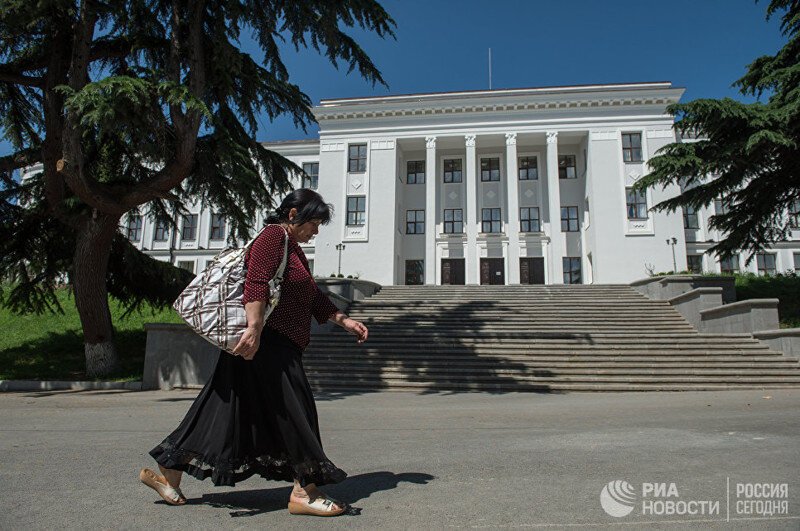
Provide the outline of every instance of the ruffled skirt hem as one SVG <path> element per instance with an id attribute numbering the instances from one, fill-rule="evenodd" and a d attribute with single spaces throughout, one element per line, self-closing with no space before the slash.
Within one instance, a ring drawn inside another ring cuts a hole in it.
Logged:
<path id="1" fill-rule="evenodd" d="M 292 463 L 287 456 L 262 455 L 238 460 L 228 460 L 207 458 L 197 453 L 178 448 L 167 440 L 149 452 L 151 456 L 162 466 L 168 469 L 180 470 L 200 480 L 210 479 L 215 486 L 232 486 L 257 474 L 268 480 L 298 481 L 304 487 L 309 484 L 322 485 L 342 482 L 348 475 L 328 460 Z"/>

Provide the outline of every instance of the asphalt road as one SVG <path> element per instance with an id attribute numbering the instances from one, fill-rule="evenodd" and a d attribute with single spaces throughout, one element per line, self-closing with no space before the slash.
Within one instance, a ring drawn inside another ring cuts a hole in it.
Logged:
<path id="1" fill-rule="evenodd" d="M 254 477 L 230 489 L 186 477 L 182 487 L 190 502 L 184 507 L 170 507 L 137 481 L 138 469 L 154 464 L 146 453 L 177 425 L 197 391 L 147 392 L 101 391 L 0 394 L 0 529 L 179 529 L 333 528 L 396 529 L 495 528 L 800 529 L 800 389 L 730 392 L 571 394 L 477 393 L 420 394 L 391 392 L 318 396 L 323 442 L 331 460 L 351 475 L 345 482 L 326 488 L 331 494 L 361 509 L 361 514 L 328 519 L 290 515 L 286 509 L 290 485 Z M 609 491 L 617 497 L 600 496 L 608 482 L 625 481 Z M 772 507 L 774 514 L 752 514 Z"/>

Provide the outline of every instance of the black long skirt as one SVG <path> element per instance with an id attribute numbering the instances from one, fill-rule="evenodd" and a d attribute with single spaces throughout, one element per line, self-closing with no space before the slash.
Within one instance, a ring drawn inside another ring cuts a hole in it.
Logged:
<path id="1" fill-rule="evenodd" d="M 302 364 L 302 351 L 288 337 L 265 327 L 256 356 L 251 361 L 221 352 L 213 375 L 197 397 L 177 429 L 149 453 L 165 468 L 181 470 L 201 480 L 210 477 L 215 485 L 231 486 L 255 474 L 271 480 L 299 481 L 302 486 L 312 483 L 319 485 L 341 482 L 347 475 L 327 458 L 322 447 L 314 398 Z"/>

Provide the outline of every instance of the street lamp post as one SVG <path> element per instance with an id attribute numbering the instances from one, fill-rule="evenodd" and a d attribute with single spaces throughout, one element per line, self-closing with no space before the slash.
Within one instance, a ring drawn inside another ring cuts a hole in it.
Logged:
<path id="1" fill-rule="evenodd" d="M 345 244 L 341 243 L 340 243 L 335 246 L 338 251 L 338 270 L 337 275 L 341 275 L 341 258 L 342 252 L 345 248 Z"/>
<path id="2" fill-rule="evenodd" d="M 666 242 L 669 246 L 670 244 L 672 249 L 673 267 L 673 272 L 676 273 L 677 271 L 676 259 L 675 250 L 675 246 L 677 243 L 677 237 L 667 238 Z"/>

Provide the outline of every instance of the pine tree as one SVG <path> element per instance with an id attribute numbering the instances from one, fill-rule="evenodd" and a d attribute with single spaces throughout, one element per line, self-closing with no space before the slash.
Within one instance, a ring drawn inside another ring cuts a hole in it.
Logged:
<path id="1" fill-rule="evenodd" d="M 284 40 L 297 49 L 310 48 L 324 54 L 335 66 L 342 62 L 373 84 L 385 84 L 378 69 L 345 28 L 361 27 L 382 37 L 393 37 L 394 21 L 375 0 L 139 0 L 117 1 L 83 0 L 0 0 L 0 116 L 4 137 L 12 143 L 15 152 L 0 159 L 0 220 L 6 240 L 0 240 L 0 275 L 15 282 L 12 290 L 4 294 L 4 303 L 19 311 L 59 310 L 53 291 L 68 273 L 83 328 L 88 376 L 104 375 L 114 370 L 117 358 L 108 303 L 109 290 L 135 309 L 143 300 L 165 305 L 188 280 L 185 273 L 141 255 L 119 232 L 120 219 L 127 213 L 140 211 L 172 227 L 189 199 L 211 205 L 230 222 L 232 239 L 248 237 L 256 212 L 274 206 L 273 199 L 290 190 L 289 175 L 300 168 L 254 140 L 259 118 L 289 114 L 303 128 L 314 121 L 310 99 L 292 82 L 279 50 Z M 11 179 L 12 171 L 41 162 L 43 171 L 22 184 Z M 239 35 L 251 35 L 264 57 L 254 58 L 241 48 Z"/>
<path id="2" fill-rule="evenodd" d="M 710 218 L 709 229 L 720 231 L 726 236 L 707 251 L 727 259 L 742 250 L 749 253 L 748 263 L 760 251 L 774 243 L 788 238 L 793 221 L 785 215 L 800 198 L 800 2 L 796 0 L 772 0 L 767 9 L 767 19 L 781 12 L 781 30 L 789 40 L 777 54 L 758 58 L 749 65 L 747 73 L 734 84 L 745 95 L 755 96 L 759 101 L 747 104 L 731 99 L 702 99 L 670 106 L 668 111 L 677 117 L 675 129 L 679 134 L 699 140 L 668 144 L 650 162 L 651 171 L 636 184 L 639 191 L 656 185 L 681 184 L 683 190 L 680 195 L 655 205 L 654 210 L 674 212 L 682 207 L 702 208 L 721 198 L 727 206 L 727 212 L 717 212 Z"/>

